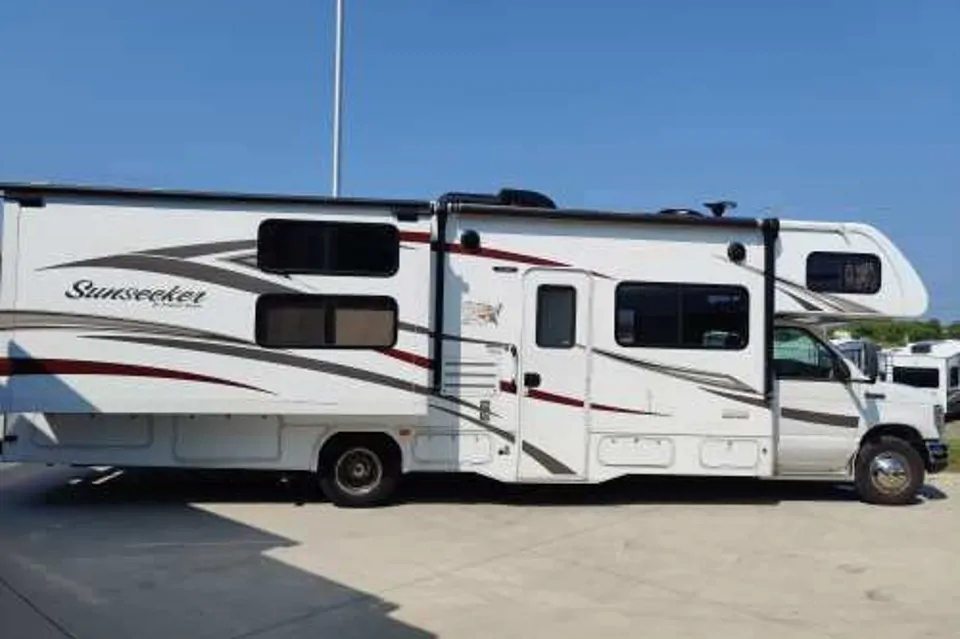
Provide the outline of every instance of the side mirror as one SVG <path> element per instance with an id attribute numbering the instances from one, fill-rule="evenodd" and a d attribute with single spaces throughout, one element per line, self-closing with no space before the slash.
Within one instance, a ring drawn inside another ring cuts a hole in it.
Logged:
<path id="1" fill-rule="evenodd" d="M 871 384 L 876 383 L 879 377 L 879 349 L 877 345 L 870 341 L 865 341 L 863 348 L 863 372 L 868 377 Z"/>

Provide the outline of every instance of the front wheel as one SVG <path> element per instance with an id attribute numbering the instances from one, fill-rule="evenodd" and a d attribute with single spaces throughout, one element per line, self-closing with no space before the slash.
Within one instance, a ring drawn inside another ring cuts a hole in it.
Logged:
<path id="1" fill-rule="evenodd" d="M 914 502 L 924 480 L 924 468 L 923 461 L 918 452 L 907 442 L 899 438 L 890 436 L 882 436 L 878 440 L 865 442 L 862 446 L 857 458 L 855 468 L 855 481 L 857 490 L 862 500 L 869 503 L 885 505 L 906 505 Z"/>
<path id="2" fill-rule="evenodd" d="M 319 471 L 319 484 L 324 495 L 338 507 L 369 507 L 384 504 L 393 494 L 400 476 L 399 457 L 394 448 L 377 438 L 353 438 L 332 444 L 324 452 Z"/>

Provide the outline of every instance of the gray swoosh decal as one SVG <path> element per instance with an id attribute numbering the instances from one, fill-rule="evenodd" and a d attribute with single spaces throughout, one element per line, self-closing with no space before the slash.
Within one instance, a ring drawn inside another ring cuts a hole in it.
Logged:
<path id="1" fill-rule="evenodd" d="M 513 433 L 508 432 L 475 418 L 444 407 L 431 404 L 430 407 L 441 412 L 463 419 L 488 431 L 498 436 L 511 443 L 515 443 L 515 437 Z"/>
<path id="2" fill-rule="evenodd" d="M 55 269 L 71 267 L 102 267 L 158 273 L 209 283 L 237 290 L 255 293 L 298 293 L 302 291 L 277 283 L 205 264 L 143 254 L 123 254 L 100 258 L 96 258 L 46 267 L 48 269 Z"/>
<path id="3" fill-rule="evenodd" d="M 859 418 L 855 416 L 840 415 L 824 413 L 799 409 L 785 408 L 781 408 L 781 414 L 784 418 L 830 426 L 835 426 L 847 428 L 857 428 L 859 424 Z"/>
<path id="4" fill-rule="evenodd" d="M 147 250 L 137 252 L 147 254 L 184 259 L 234 251 L 256 248 L 257 240 L 242 240 L 222 241 L 206 243 L 174 246 Z"/>
<path id="5" fill-rule="evenodd" d="M 800 305 L 804 310 L 813 311 L 820 311 L 825 310 L 800 297 L 781 287 L 781 292 L 788 296 Z"/>
<path id="6" fill-rule="evenodd" d="M 835 426 L 847 428 L 857 428 L 859 424 L 859 418 L 855 416 L 840 415 L 783 407 L 780 414 L 784 418 L 830 426 Z M 716 395 L 735 401 L 758 407 L 767 408 L 762 399 L 746 397 L 704 388 L 704 390 Z"/>
<path id="7" fill-rule="evenodd" d="M 594 352 L 620 362 L 633 366 L 692 382 L 745 392 L 757 393 L 752 387 L 735 377 L 725 374 L 721 374 L 684 367 L 676 367 L 649 361 L 636 359 L 601 349 L 594 349 Z"/>
<path id="8" fill-rule="evenodd" d="M 807 310 L 814 311 L 822 311 L 826 309 L 818 308 L 807 308 L 806 304 L 811 302 L 801 302 L 797 295 L 806 295 L 820 303 L 839 311 L 877 314 L 876 310 L 867 306 L 831 294 L 815 292 L 796 282 L 777 276 L 775 281 L 783 286 L 778 289 L 797 301 Z M 763 270 L 749 265 L 737 264 L 742 268 L 750 271 L 759 275 L 764 275 Z"/>
<path id="9" fill-rule="evenodd" d="M 229 335 L 194 329 L 168 324 L 103 316 L 39 311 L 0 311 L 0 330 L 47 330 L 66 329 L 109 330 L 137 333 L 150 333 L 164 335 L 187 337 L 237 343 L 249 343 L 244 340 Z"/>
<path id="10" fill-rule="evenodd" d="M 562 475 L 575 475 L 576 473 L 570 468 L 541 449 L 533 445 L 526 441 L 523 441 L 521 446 L 523 452 L 530 456 L 548 471 L 553 474 Z"/>
<path id="11" fill-rule="evenodd" d="M 728 399 L 750 405 L 762 408 L 769 408 L 763 398 L 753 397 L 749 397 L 707 388 L 701 387 L 701 389 L 712 394 Z"/>
<path id="12" fill-rule="evenodd" d="M 528 455 L 548 471 L 553 474 L 564 475 L 574 475 L 574 471 L 564 464 L 541 449 L 524 440 L 521 445 L 521 451 Z M 483 421 L 443 407 L 431 405 L 431 408 L 465 420 L 482 428 L 498 436 L 511 443 L 515 442 L 514 434 L 495 427 Z"/>

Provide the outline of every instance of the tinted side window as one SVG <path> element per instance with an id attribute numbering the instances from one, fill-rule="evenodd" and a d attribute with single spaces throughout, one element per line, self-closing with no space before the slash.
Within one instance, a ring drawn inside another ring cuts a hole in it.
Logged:
<path id="1" fill-rule="evenodd" d="M 300 220 L 265 220 L 258 229 L 257 266 L 266 272 L 389 277 L 397 272 L 399 261 L 399 233 L 396 227 L 388 224 L 335 222 Z"/>
<path id="2" fill-rule="evenodd" d="M 545 348 L 571 348 L 575 346 L 576 334 L 576 289 L 570 286 L 548 285 L 540 285 L 537 291 L 536 342 L 538 346 Z"/>
<path id="3" fill-rule="evenodd" d="M 831 380 L 834 376 L 834 355 L 826 346 L 807 332 L 802 329 L 782 327 L 774 330 L 774 371 L 778 379 Z"/>
<path id="4" fill-rule="evenodd" d="M 950 370 L 950 383 L 949 385 L 951 388 L 960 386 L 960 367 L 952 367 Z"/>
<path id="5" fill-rule="evenodd" d="M 939 369 L 934 368 L 912 367 L 894 367 L 893 372 L 893 382 L 921 388 L 938 388 L 940 383 Z"/>
<path id="6" fill-rule="evenodd" d="M 855 253 L 815 252 L 808 255 L 806 267 L 806 284 L 808 289 L 816 292 L 858 294 L 873 294 L 879 292 L 881 285 L 881 263 L 877 255 Z"/>
<path id="7" fill-rule="evenodd" d="M 746 288 L 735 286 L 661 283 L 624 283 L 617 287 L 615 314 L 615 337 L 620 346 L 701 349 L 739 350 L 746 347 L 749 340 L 749 296 Z"/>
<path id="8" fill-rule="evenodd" d="M 339 296 L 279 294 L 260 296 L 256 308 L 256 340 L 259 345 L 276 348 L 381 348 L 394 346 L 397 334 L 397 304 L 392 298 L 376 296 Z"/>

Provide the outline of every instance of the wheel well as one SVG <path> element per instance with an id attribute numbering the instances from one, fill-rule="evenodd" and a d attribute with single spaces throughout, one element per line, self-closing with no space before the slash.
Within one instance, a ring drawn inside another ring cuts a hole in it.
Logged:
<path id="1" fill-rule="evenodd" d="M 889 436 L 896 437 L 909 443 L 917 452 L 924 461 L 925 465 L 928 461 L 928 452 L 924 440 L 919 431 L 912 427 L 900 424 L 886 424 L 872 428 L 865 434 L 861 443 L 872 441 L 877 441 L 884 436 Z"/>
<path id="2" fill-rule="evenodd" d="M 322 444 L 318 457 L 318 471 L 331 454 L 348 446 L 357 445 L 378 446 L 394 456 L 394 460 L 399 464 L 402 460 L 401 448 L 395 439 L 389 434 L 381 432 L 340 432 L 330 437 Z"/>

